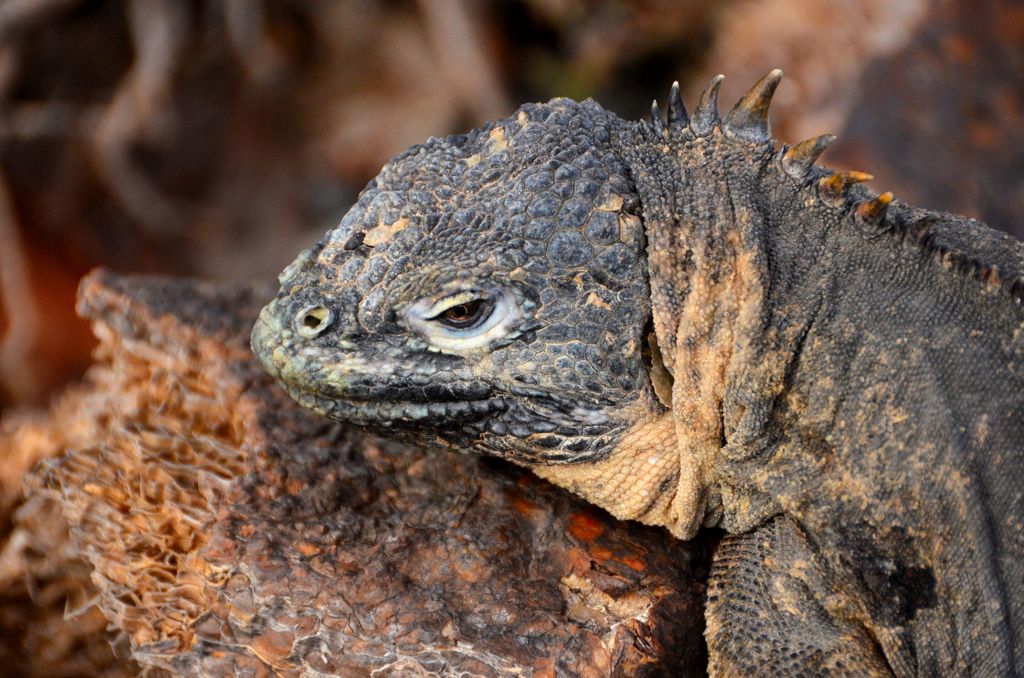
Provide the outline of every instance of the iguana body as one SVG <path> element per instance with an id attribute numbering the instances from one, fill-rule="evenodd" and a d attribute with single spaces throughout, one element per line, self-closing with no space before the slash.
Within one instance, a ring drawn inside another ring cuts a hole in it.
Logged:
<path id="1" fill-rule="evenodd" d="M 622 517 L 662 525 L 684 539 L 704 525 L 726 528 L 709 587 L 707 633 L 713 675 L 1016 674 L 1024 665 L 1024 282 L 1024 245 L 969 219 L 916 209 L 852 185 L 866 176 L 831 173 L 813 164 L 829 137 L 777 150 L 768 131 L 767 106 L 781 75 L 777 70 L 758 83 L 723 120 L 717 114 L 715 79 L 689 118 L 674 87 L 666 126 L 656 110 L 649 124 L 623 121 L 591 101 L 552 100 L 470 133 L 415 146 L 386 166 L 335 230 L 282 274 L 282 291 L 262 314 L 252 337 L 255 352 L 297 400 L 326 414 L 392 436 L 506 456 Z"/>

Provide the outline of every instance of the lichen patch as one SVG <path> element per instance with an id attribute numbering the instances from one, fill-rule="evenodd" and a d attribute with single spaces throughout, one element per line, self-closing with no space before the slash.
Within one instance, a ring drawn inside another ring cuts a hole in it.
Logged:
<path id="1" fill-rule="evenodd" d="M 604 198 L 600 203 L 595 206 L 595 209 L 599 211 L 618 212 L 622 207 L 624 203 L 623 195 L 615 194 L 611 194 Z"/>
<path id="2" fill-rule="evenodd" d="M 611 311 L 613 307 L 608 302 L 604 300 L 595 292 L 591 292 L 586 299 L 586 305 L 597 307 Z"/>
<path id="3" fill-rule="evenodd" d="M 403 217 L 392 223 L 388 224 L 381 224 L 367 231 L 364 239 L 364 243 L 369 246 L 374 247 L 387 243 L 398 233 L 406 228 L 410 223 L 408 219 Z"/>
<path id="4" fill-rule="evenodd" d="M 489 141 L 487 145 L 487 149 L 488 153 L 493 153 L 508 148 L 508 143 L 506 138 L 505 129 L 502 127 L 497 127 L 489 133 Z"/>

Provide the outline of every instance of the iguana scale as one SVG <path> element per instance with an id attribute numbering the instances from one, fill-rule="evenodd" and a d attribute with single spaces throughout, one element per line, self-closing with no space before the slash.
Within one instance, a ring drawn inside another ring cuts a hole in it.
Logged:
<path id="1" fill-rule="evenodd" d="M 1024 245 L 973 220 L 913 207 L 862 187 L 867 174 L 833 172 L 815 164 L 831 135 L 779 148 L 769 133 L 768 106 L 782 73 L 773 70 L 721 118 L 717 108 L 718 76 L 689 115 L 674 85 L 665 121 L 655 103 L 650 121 L 625 121 L 590 100 L 523 105 L 514 115 L 465 134 L 429 140 L 389 161 L 334 230 L 281 274 L 281 292 L 264 310 L 252 336 L 255 353 L 297 401 L 326 415 L 389 436 L 505 457 L 623 517 L 663 526 L 682 539 L 706 525 L 725 528 L 709 584 L 706 633 L 712 675 L 1015 675 L 1024 665 Z"/>

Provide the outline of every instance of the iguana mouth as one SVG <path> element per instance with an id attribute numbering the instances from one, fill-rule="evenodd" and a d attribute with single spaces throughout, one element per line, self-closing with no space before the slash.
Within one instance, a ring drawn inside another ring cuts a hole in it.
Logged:
<path id="1" fill-rule="evenodd" d="M 427 421 L 460 424 L 483 420 L 507 409 L 507 404 L 501 397 L 467 401 L 463 400 L 431 402 L 379 400 L 365 400 L 331 396 L 305 389 L 298 385 L 285 383 L 284 387 L 291 397 L 303 405 L 337 421 L 365 426 L 373 425 L 389 427 L 406 423 L 413 424 Z"/>
<path id="2" fill-rule="evenodd" d="M 331 418 L 361 424 L 399 420 L 410 421 L 436 420 L 467 421 L 490 415 L 503 409 L 490 386 L 481 380 L 462 378 L 437 379 L 435 371 L 427 370 L 416 372 L 397 365 L 362 358 L 358 355 L 325 350 L 321 352 L 296 350 L 289 341 L 281 339 L 282 333 L 275 316 L 265 312 L 257 322 L 252 335 L 252 348 L 265 369 L 279 380 L 293 398 Z M 405 375 L 400 381 L 388 379 L 390 373 Z"/>

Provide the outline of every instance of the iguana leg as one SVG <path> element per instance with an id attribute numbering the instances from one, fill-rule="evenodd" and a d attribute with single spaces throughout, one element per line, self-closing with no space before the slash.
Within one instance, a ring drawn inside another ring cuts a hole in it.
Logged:
<path id="1" fill-rule="evenodd" d="M 892 674 L 874 641 L 861 625 L 842 612 L 841 598 L 833 593 L 821 561 L 798 526 L 788 518 L 777 518 L 751 532 L 725 537 L 715 555 L 709 584 L 706 637 L 710 656 L 709 673 L 713 676 L 888 676 Z"/>

